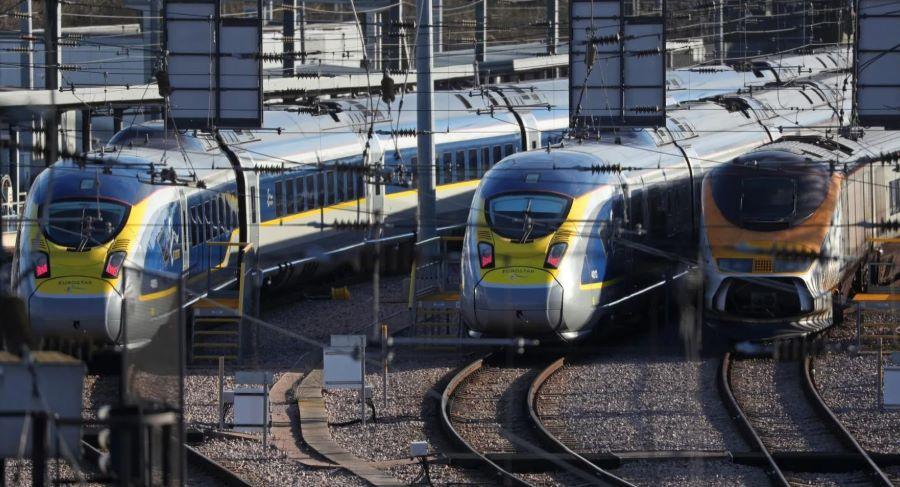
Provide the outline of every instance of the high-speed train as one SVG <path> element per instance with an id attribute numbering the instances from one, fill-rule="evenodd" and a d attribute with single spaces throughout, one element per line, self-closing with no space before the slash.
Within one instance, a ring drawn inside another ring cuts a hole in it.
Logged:
<path id="1" fill-rule="evenodd" d="M 819 135 L 825 127 L 836 125 L 843 117 L 841 88 L 846 75 L 829 75 L 820 78 L 704 101 L 686 103 L 668 112 L 665 128 L 620 130 L 593 140 L 566 140 L 561 146 L 513 155 L 491 169 L 482 179 L 473 197 L 463 248 L 461 312 L 471 334 L 542 337 L 575 341 L 595 328 L 599 322 L 611 327 L 614 320 L 602 320 L 637 302 L 637 298 L 663 283 L 674 262 L 696 262 L 701 224 L 701 186 L 704 176 L 731 159 L 772 141 Z"/>
<path id="2" fill-rule="evenodd" d="M 883 154 L 896 154 L 900 147 L 900 131 L 869 130 L 855 140 L 842 137 L 815 137 L 767 144 L 711 171 L 705 178 L 702 191 L 702 251 L 705 272 L 704 315 L 706 323 L 737 339 L 774 339 L 808 334 L 831 325 L 840 307 L 840 298 L 848 293 L 855 280 L 861 289 L 867 284 L 866 264 L 876 253 L 879 238 L 894 238 L 898 232 L 881 223 L 896 222 L 900 212 L 900 175 Z"/>
<path id="3" fill-rule="evenodd" d="M 325 101 L 312 106 L 279 106 L 265 112 L 263 130 L 222 130 L 218 139 L 209 133 L 167 130 L 160 122 L 130 126 L 114 136 L 105 148 L 76 159 L 62 160 L 38 175 L 28 195 L 15 256 L 13 286 L 27 305 L 34 336 L 134 345 L 145 343 L 155 334 L 154 320 L 175 303 L 177 276 L 186 276 L 187 291 L 195 295 L 231 283 L 237 258 L 235 242 L 252 245 L 254 278 L 269 286 L 278 286 L 323 274 L 344 265 L 358 266 L 374 237 L 337 224 L 369 223 L 377 212 L 384 215 L 386 226 L 380 241 L 393 243 L 412 236 L 409 223 L 415 215 L 416 193 L 412 188 L 417 168 L 415 132 L 416 97 L 409 96 L 388 105 L 376 97 Z M 514 153 L 560 142 L 568 124 L 567 80 L 436 93 L 435 98 L 438 218 L 445 227 L 464 224 L 475 185 L 492 165 Z M 831 69 L 843 61 L 831 53 L 821 53 L 794 60 L 762 60 L 747 71 L 728 68 L 671 71 L 667 77 L 670 104 L 729 93 Z M 122 331 L 123 300 L 142 310 L 142 326 Z"/>

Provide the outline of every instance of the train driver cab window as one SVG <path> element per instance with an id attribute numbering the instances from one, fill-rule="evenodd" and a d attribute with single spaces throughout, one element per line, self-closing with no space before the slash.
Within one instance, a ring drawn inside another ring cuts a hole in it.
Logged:
<path id="1" fill-rule="evenodd" d="M 501 146 L 494 146 L 493 149 L 493 154 L 492 165 L 494 165 L 498 163 L 502 158 L 502 150 Z"/>
<path id="2" fill-rule="evenodd" d="M 752 177 L 743 179 L 741 189 L 740 210 L 742 217 L 749 220 L 770 222 L 783 221 L 792 216 L 796 209 L 796 185 L 793 178 L 775 177 Z"/>
<path id="3" fill-rule="evenodd" d="M 42 205 L 38 212 L 42 215 L 41 222 L 41 229 L 47 239 L 59 245 L 80 250 L 85 250 L 108 242 L 116 236 L 124 225 L 129 211 L 128 206 L 116 202 L 93 199 L 79 200 L 68 199 L 53 201 L 47 205 Z"/>
<path id="4" fill-rule="evenodd" d="M 488 224 L 494 232 L 503 237 L 522 243 L 528 242 L 548 235 L 555 231 L 564 221 L 569 210 L 570 199 L 552 194 L 536 193 L 516 193 L 514 194 L 503 194 L 490 198 L 487 202 L 487 215 Z"/>
<path id="5" fill-rule="evenodd" d="M 468 152 L 468 163 L 467 180 L 476 179 L 478 176 L 478 149 L 470 149 Z"/>

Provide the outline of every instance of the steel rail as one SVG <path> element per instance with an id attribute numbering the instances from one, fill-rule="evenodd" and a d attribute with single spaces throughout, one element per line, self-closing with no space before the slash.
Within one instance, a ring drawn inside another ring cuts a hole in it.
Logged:
<path id="1" fill-rule="evenodd" d="M 464 439 L 454 427 L 449 416 L 450 401 L 453 395 L 462 383 L 482 368 L 485 359 L 492 354 L 488 354 L 474 361 L 455 374 L 444 389 L 441 396 L 440 413 L 441 425 L 447 435 L 455 445 L 466 453 L 475 457 L 481 465 L 494 472 L 502 481 L 503 485 L 519 487 L 534 487 L 533 485 L 523 480 L 488 458 Z"/>
<path id="2" fill-rule="evenodd" d="M 731 366 L 732 356 L 731 352 L 726 352 L 721 362 L 719 372 L 718 388 L 724 402 L 745 438 L 755 449 L 762 453 L 769 467 L 765 472 L 774 486 L 789 487 L 791 486 L 777 463 L 752 424 L 740 406 L 734 395 L 731 385 Z"/>
<path id="3" fill-rule="evenodd" d="M 568 459 L 564 461 L 574 469 L 601 480 L 608 484 L 620 487 L 635 487 L 633 484 L 599 467 L 567 446 L 555 436 L 544 426 L 537 409 L 537 400 L 540 390 L 548 379 L 560 369 L 565 363 L 567 357 L 561 357 L 542 370 L 531 383 L 528 391 L 527 408 L 533 425 L 544 446 L 554 453 L 565 455 Z"/>
<path id="4" fill-rule="evenodd" d="M 252 484 L 247 481 L 230 469 L 218 462 L 205 455 L 189 445 L 185 444 L 185 455 L 188 462 L 206 471 L 217 478 L 224 485 L 231 487 L 252 487 Z"/>
<path id="5" fill-rule="evenodd" d="M 883 471 L 829 407 L 819 393 L 813 378 L 813 359 L 811 355 L 806 354 L 801 364 L 804 386 L 804 391 L 810 401 L 820 414 L 825 417 L 834 433 L 845 446 L 863 459 L 875 484 L 885 487 L 893 487 L 893 483 Z"/>
<path id="6" fill-rule="evenodd" d="M 503 485 L 518 487 L 536 487 L 521 479 L 485 456 L 461 436 L 450 420 L 450 399 L 463 382 L 481 369 L 485 359 L 492 355 L 488 354 L 464 367 L 454 375 L 441 394 L 441 426 L 449 438 L 457 447 L 474 456 L 482 466 L 494 471 L 502 481 Z"/>

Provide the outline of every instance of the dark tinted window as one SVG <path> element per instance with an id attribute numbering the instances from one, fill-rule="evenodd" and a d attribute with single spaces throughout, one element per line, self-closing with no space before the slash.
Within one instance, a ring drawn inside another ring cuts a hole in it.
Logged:
<path id="1" fill-rule="evenodd" d="M 502 158 L 502 150 L 500 146 L 495 146 L 493 149 L 493 157 L 492 164 L 495 164 L 499 162 Z"/>
<path id="2" fill-rule="evenodd" d="M 523 242 L 546 236 L 555 231 L 565 219 L 570 205 L 570 200 L 556 195 L 536 193 L 520 193 L 496 196 L 487 201 L 487 220 L 493 231 L 504 237 Z"/>
<path id="3" fill-rule="evenodd" d="M 306 183 L 305 188 L 306 199 L 307 207 L 306 205 L 307 210 L 315 208 L 317 199 L 317 193 L 314 182 L 314 175 L 307 175 L 305 179 Z"/>
<path id="4" fill-rule="evenodd" d="M 294 179 L 290 179 L 285 181 L 285 191 L 286 213 L 291 214 L 295 212 L 294 184 Z"/>
<path id="5" fill-rule="evenodd" d="M 508 156 L 513 154 L 514 152 L 514 146 L 511 144 L 506 144 L 504 148 L 504 156 Z"/>
<path id="6" fill-rule="evenodd" d="M 481 169 L 479 172 L 479 176 L 483 176 L 487 172 L 490 167 L 490 148 L 486 147 L 482 147 Z"/>
<path id="7" fill-rule="evenodd" d="M 114 238 L 124 225 L 129 210 L 127 206 L 116 202 L 91 200 L 63 200 L 51 202 L 46 209 L 42 208 L 41 226 L 44 234 L 50 241 L 66 247 L 87 249 L 104 244 Z"/>
<path id="8" fill-rule="evenodd" d="M 761 151 L 743 156 L 733 163 L 715 170 L 709 176 L 713 197 L 717 207 L 730 222 L 741 227 L 758 231 L 777 230 L 796 225 L 812 215 L 822 203 L 827 195 L 831 178 L 827 165 L 784 151 Z"/>
<path id="9" fill-rule="evenodd" d="M 294 180 L 292 184 L 294 184 L 296 188 L 295 191 L 295 211 L 299 212 L 304 210 L 305 202 L 304 197 L 303 178 L 301 177 Z"/>
<path id="10" fill-rule="evenodd" d="M 474 179 L 478 177 L 478 149 L 470 149 L 468 153 L 468 172 L 467 179 Z"/>
<path id="11" fill-rule="evenodd" d="M 211 204 L 208 200 L 203 203 L 204 236 L 203 240 L 207 241 L 212 238 L 212 217 Z"/>
<path id="12" fill-rule="evenodd" d="M 342 202 L 346 200 L 346 195 L 345 191 L 346 183 L 346 172 L 337 172 L 335 173 L 337 180 L 336 188 L 337 190 L 337 202 Z"/>
<path id="13" fill-rule="evenodd" d="M 275 184 L 275 210 L 276 216 L 280 216 L 284 215 L 284 185 L 283 181 L 277 181 Z"/>
<path id="14" fill-rule="evenodd" d="M 465 151 L 456 151 L 455 168 L 455 181 L 463 181 L 467 179 L 466 174 Z"/>
<path id="15" fill-rule="evenodd" d="M 452 153 L 447 152 L 442 155 L 442 166 L 441 164 L 443 175 L 441 182 L 445 184 L 452 181 L 452 171 L 453 167 L 452 158 Z"/>
<path id="16" fill-rule="evenodd" d="M 325 176 L 322 172 L 316 173 L 316 187 L 318 195 L 317 201 L 318 207 L 324 207 L 326 202 L 326 195 Z"/>

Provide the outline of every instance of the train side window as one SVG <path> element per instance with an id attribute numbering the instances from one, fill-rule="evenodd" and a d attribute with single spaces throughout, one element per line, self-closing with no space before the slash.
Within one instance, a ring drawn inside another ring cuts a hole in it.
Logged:
<path id="1" fill-rule="evenodd" d="M 211 202 L 212 201 L 208 200 L 203 203 L 204 234 L 203 241 L 205 242 L 211 239 L 212 235 L 212 207 Z"/>
<path id="2" fill-rule="evenodd" d="M 310 174 L 305 177 L 305 185 L 306 205 L 306 209 L 309 210 L 316 208 L 316 195 L 314 175 Z"/>
<path id="3" fill-rule="evenodd" d="M 462 181 L 467 180 L 465 155 L 465 151 L 460 150 L 456 152 L 455 171 L 455 181 Z"/>
<path id="4" fill-rule="evenodd" d="M 222 220 L 221 224 L 223 233 L 227 233 L 231 226 L 230 216 L 231 216 L 225 196 L 220 196 L 219 199 L 220 209 L 220 213 Z"/>
<path id="5" fill-rule="evenodd" d="M 302 176 L 296 179 L 295 179 L 293 183 L 296 187 L 294 195 L 295 203 L 295 207 L 298 214 L 305 209 L 304 206 L 307 203 L 303 194 L 303 178 Z"/>
<path id="6" fill-rule="evenodd" d="M 468 179 L 476 179 L 478 176 L 478 149 L 470 149 L 468 152 L 468 169 L 467 173 Z"/>
<path id="7" fill-rule="evenodd" d="M 252 185 L 250 191 L 251 199 L 250 197 L 251 207 L 251 214 L 248 219 L 254 224 L 257 223 L 257 210 L 258 206 L 257 193 L 257 187 Z"/>
<path id="8" fill-rule="evenodd" d="M 504 156 L 508 156 L 513 154 L 514 152 L 514 146 L 511 144 L 506 144 L 504 147 Z"/>
<path id="9" fill-rule="evenodd" d="M 320 171 L 316 175 L 317 201 L 318 207 L 324 207 L 326 203 L 326 189 L 325 182 L 326 178 L 324 173 Z"/>
<path id="10" fill-rule="evenodd" d="M 445 184 L 449 183 L 453 180 L 453 176 L 452 171 L 453 167 L 452 158 L 453 156 L 451 152 L 446 152 L 442 155 L 443 183 Z"/>
<path id="11" fill-rule="evenodd" d="M 337 179 L 336 189 L 337 187 L 337 202 L 341 202 L 346 201 L 346 172 L 334 172 Z"/>
<path id="12" fill-rule="evenodd" d="M 482 147 L 481 169 L 479 172 L 479 176 L 483 176 L 487 172 L 490 167 L 490 147 Z"/>
<path id="13" fill-rule="evenodd" d="M 414 187 L 416 185 L 417 181 L 418 165 L 418 161 L 417 156 L 412 156 L 410 160 L 411 172 L 411 178 Z"/>
<path id="14" fill-rule="evenodd" d="M 890 198 L 890 208 L 891 214 L 894 214 L 900 212 L 900 179 L 896 179 L 889 182 Z"/>
<path id="15" fill-rule="evenodd" d="M 295 180 L 289 179 L 284 181 L 285 187 L 285 205 L 287 214 L 291 214 L 295 213 L 294 181 Z"/>
<path id="16" fill-rule="evenodd" d="M 202 239 L 201 236 L 201 223 L 199 215 L 199 207 L 194 205 L 191 209 L 191 236 L 192 240 L 191 245 L 194 246 L 200 244 Z"/>
<path id="17" fill-rule="evenodd" d="M 531 149 L 537 149 L 537 144 L 538 144 L 537 140 L 532 140 L 531 143 Z"/>
<path id="18" fill-rule="evenodd" d="M 217 236 L 221 233 L 220 230 L 221 217 L 220 208 L 218 203 L 218 197 L 214 198 L 216 199 L 211 200 L 212 214 L 212 223 L 213 225 L 211 231 L 213 236 Z"/>
<path id="19" fill-rule="evenodd" d="M 277 181 L 275 184 L 275 211 L 276 217 L 280 217 L 284 215 L 284 185 L 283 181 Z"/>
<path id="20" fill-rule="evenodd" d="M 502 150 L 501 146 L 494 146 L 493 149 L 493 154 L 492 165 L 494 165 L 498 163 L 502 158 Z"/>
<path id="21" fill-rule="evenodd" d="M 356 199 L 356 175 L 353 173 L 348 173 L 346 177 L 347 189 L 347 200 L 350 201 Z"/>

